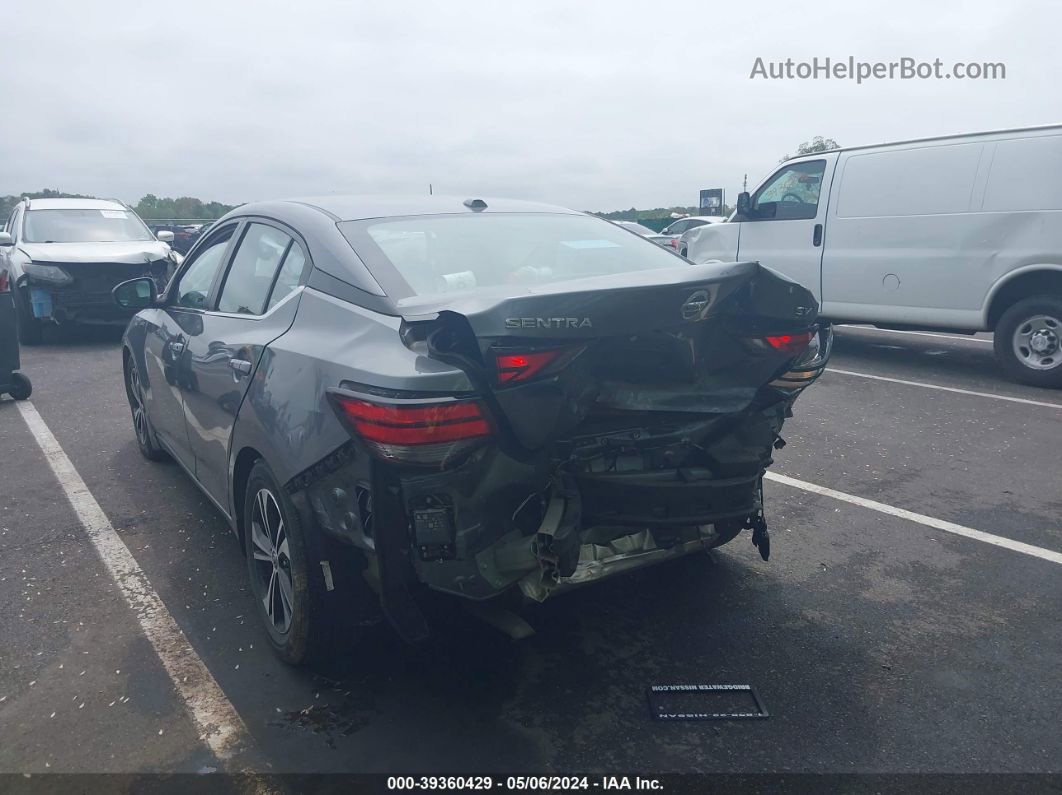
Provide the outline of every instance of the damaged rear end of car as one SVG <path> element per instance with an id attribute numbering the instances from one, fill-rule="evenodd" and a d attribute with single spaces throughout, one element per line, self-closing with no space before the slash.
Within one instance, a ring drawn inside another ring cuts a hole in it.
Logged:
<path id="1" fill-rule="evenodd" d="M 402 631 L 401 602 L 411 582 L 478 601 L 516 588 L 534 601 L 611 575 L 721 545 L 748 528 L 765 560 L 770 550 L 761 483 L 795 399 L 825 368 L 833 335 L 819 319 L 811 292 L 754 263 L 690 265 L 556 282 L 518 291 L 504 287 L 464 290 L 457 294 L 409 297 L 399 302 L 401 340 L 408 350 L 463 372 L 469 386 L 465 391 L 404 390 L 346 381 L 328 391 L 332 407 L 371 464 L 345 508 L 336 509 L 327 498 L 334 479 L 319 481 L 309 495 L 321 522 L 368 552 L 385 611 Z"/>

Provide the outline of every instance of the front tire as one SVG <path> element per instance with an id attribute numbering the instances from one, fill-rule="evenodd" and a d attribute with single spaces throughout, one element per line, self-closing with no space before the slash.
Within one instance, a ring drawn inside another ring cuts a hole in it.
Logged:
<path id="1" fill-rule="evenodd" d="M 127 357 L 125 367 L 125 377 L 127 397 L 130 405 L 136 439 L 139 451 L 147 459 L 151 461 L 162 461 L 167 459 L 168 455 L 160 445 L 150 422 L 143 396 L 143 388 L 137 367 L 130 357 Z"/>
<path id="2" fill-rule="evenodd" d="M 334 623 L 332 611 L 319 570 L 313 568 L 314 555 L 297 511 L 266 463 L 259 459 L 249 474 L 244 501 L 244 541 L 249 576 L 258 614 L 266 630 L 270 644 L 277 655 L 289 664 L 298 665 L 323 657 L 331 647 Z"/>
<path id="3" fill-rule="evenodd" d="M 1030 385 L 1049 388 L 1062 388 L 1062 296 L 1048 295 L 1023 299 L 1006 310 L 997 324 L 994 334 L 994 351 L 1002 367 L 1010 378 Z"/>

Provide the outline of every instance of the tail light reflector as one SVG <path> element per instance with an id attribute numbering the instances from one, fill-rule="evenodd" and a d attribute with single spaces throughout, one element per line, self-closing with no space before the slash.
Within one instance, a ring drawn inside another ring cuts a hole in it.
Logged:
<path id="1" fill-rule="evenodd" d="M 359 436 L 374 455 L 385 460 L 427 465 L 441 465 L 459 453 L 467 451 L 492 434 L 492 427 L 480 401 L 457 401 L 382 404 L 333 392 L 334 405 L 350 429 Z"/>
<path id="2" fill-rule="evenodd" d="M 500 354 L 496 356 L 497 376 L 498 383 L 503 384 L 524 381 L 530 379 L 556 360 L 562 352 L 561 350 L 552 350 L 511 354 Z"/>
<path id="3" fill-rule="evenodd" d="M 790 335 L 775 335 L 759 338 L 766 346 L 773 350 L 793 355 L 799 354 L 808 346 L 815 335 L 816 331 L 809 331 Z"/>

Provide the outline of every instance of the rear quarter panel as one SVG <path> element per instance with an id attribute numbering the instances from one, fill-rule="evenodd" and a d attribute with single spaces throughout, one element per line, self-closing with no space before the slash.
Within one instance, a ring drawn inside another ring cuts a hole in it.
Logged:
<path id="1" fill-rule="evenodd" d="M 407 349 L 399 338 L 400 319 L 373 312 L 306 287 L 301 297 L 295 321 L 287 332 L 272 342 L 265 350 L 236 422 L 230 453 L 230 477 L 239 452 L 248 446 L 262 454 L 282 484 L 310 467 L 351 439 L 332 409 L 325 391 L 347 381 L 392 389 L 435 391 L 466 391 L 471 388 L 464 373 Z"/>

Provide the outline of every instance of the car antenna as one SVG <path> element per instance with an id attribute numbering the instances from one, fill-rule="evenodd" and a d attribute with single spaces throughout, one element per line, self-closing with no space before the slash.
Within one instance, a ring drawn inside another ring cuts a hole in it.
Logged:
<path id="1" fill-rule="evenodd" d="M 487 208 L 487 205 L 485 201 L 481 199 L 473 199 L 472 198 L 464 200 L 463 205 L 474 211 L 481 211 Z"/>

